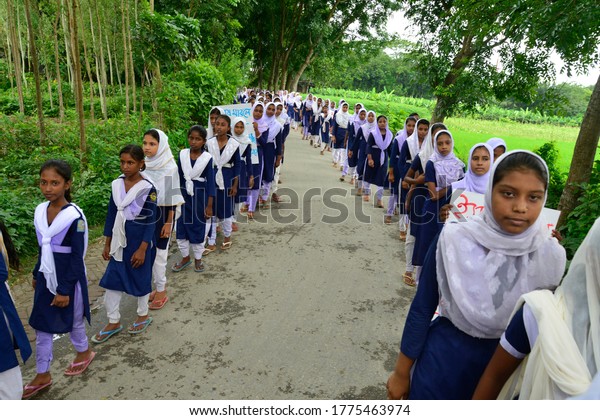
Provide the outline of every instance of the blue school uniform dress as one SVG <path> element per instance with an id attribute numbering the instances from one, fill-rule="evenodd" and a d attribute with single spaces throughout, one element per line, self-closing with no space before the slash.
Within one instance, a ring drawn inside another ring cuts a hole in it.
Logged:
<path id="1" fill-rule="evenodd" d="M 333 145 L 334 149 L 341 149 L 345 148 L 345 140 L 347 129 L 342 127 L 336 122 L 335 117 L 335 113 L 332 119 L 332 133 L 335 138 Z"/>
<path id="2" fill-rule="evenodd" d="M 233 216 L 234 210 L 234 197 L 228 196 L 228 191 L 232 188 L 234 179 L 240 176 L 241 161 L 238 148 L 227 163 L 223 165 L 222 170 L 225 189 L 216 188 L 216 198 L 214 201 L 213 208 L 215 216 L 219 219 L 225 219 Z M 213 165 L 215 176 L 217 171 L 217 166 Z M 226 146 L 218 150 L 222 154 Z M 214 165 L 214 156 L 213 158 L 213 163 Z"/>
<path id="3" fill-rule="evenodd" d="M 122 261 L 116 261 L 112 256 L 99 285 L 106 289 L 124 292 L 132 296 L 141 297 L 152 292 L 152 268 L 156 252 L 154 241 L 155 224 L 157 219 L 156 190 L 148 180 L 142 180 L 138 182 L 147 182 L 149 186 L 148 194 L 138 200 L 143 206 L 138 216 L 133 220 L 125 220 L 125 235 L 127 239 L 127 245 L 123 250 Z M 113 228 L 117 214 L 117 207 L 111 194 L 104 230 L 104 236 L 113 237 Z M 143 241 L 148 244 L 146 249 L 144 262 L 139 268 L 133 268 L 131 264 L 131 258 L 138 249 Z"/>
<path id="4" fill-rule="evenodd" d="M 365 138 L 364 131 L 361 126 L 361 128 L 355 137 L 352 150 L 353 150 L 353 155 L 357 155 L 357 172 L 359 180 L 363 180 L 364 176 L 365 167 L 367 163 L 367 157 L 366 153 L 367 147 L 367 139 Z"/>
<path id="5" fill-rule="evenodd" d="M 254 184 L 252 190 L 260 190 L 261 186 L 265 162 L 264 151 L 265 145 L 266 147 L 269 131 L 267 128 L 257 139 L 257 152 L 259 161 L 258 164 L 252 164 L 252 174 L 254 178 Z"/>
<path id="6" fill-rule="evenodd" d="M 33 272 L 36 282 L 32 312 L 29 319 L 29 324 L 36 330 L 48 333 L 66 333 L 72 331 L 73 322 L 74 302 L 76 283 L 80 285 L 84 307 L 84 316 L 90 323 L 90 310 L 88 294 L 86 270 L 84 261 L 85 239 L 85 222 L 82 214 L 77 210 L 80 215 L 70 226 L 52 238 L 51 244 L 55 263 L 56 275 L 58 284 L 56 290 L 57 294 L 70 297 L 69 304 L 65 309 L 50 305 L 55 296 L 48 289 L 45 274 L 39 271 L 41 262 L 41 246 L 39 249 L 38 260 Z M 74 205 L 68 203 L 61 210 Z M 155 226 L 152 226 L 152 235 Z M 42 237 L 38 236 L 39 241 Z"/>
<path id="7" fill-rule="evenodd" d="M 412 158 L 409 147 L 406 140 L 400 149 L 400 154 L 397 162 L 396 163 L 398 174 L 398 178 L 399 180 L 403 179 L 410 168 L 412 162 Z M 399 208 L 400 214 L 406 214 L 405 207 L 406 199 L 409 189 L 410 188 L 403 188 L 399 184 L 399 189 L 400 193 L 399 198 Z"/>
<path id="8" fill-rule="evenodd" d="M 356 138 L 357 132 L 356 134 L 354 123 L 349 123 L 348 132 L 347 151 L 353 151 L 352 157 L 348 157 L 347 162 L 348 160 L 348 167 L 357 167 L 358 157 L 354 152 L 354 146 Z M 359 132 L 361 127 L 359 126 Z"/>
<path id="9" fill-rule="evenodd" d="M 432 241 L 440 232 L 444 225 L 439 219 L 439 215 L 441 207 L 449 203 L 452 193 L 452 187 L 449 186 L 444 197 L 434 202 L 428 194 L 423 206 L 422 216 L 415 243 L 412 261 L 412 264 L 416 266 L 423 266 L 424 260 Z M 432 161 L 428 161 L 426 166 L 425 177 L 425 182 L 433 182 L 437 186 L 435 165 Z"/>
<path id="10" fill-rule="evenodd" d="M 436 270 L 436 252 L 439 235 L 433 241 L 425 259 L 416 294 L 410 308 L 405 325 L 400 348 L 402 353 L 415 361 L 410 386 L 409 399 L 419 400 L 432 399 L 470 399 L 483 373 L 497 346 L 499 339 L 484 339 L 471 336 L 461 331 L 447 318 L 442 315 L 431 321 L 440 300 Z"/>
<path id="11" fill-rule="evenodd" d="M 391 194 L 396 195 L 400 195 L 400 164 L 399 166 L 400 158 L 400 149 L 401 149 L 398 145 L 398 141 L 395 137 L 392 141 L 388 168 L 393 170 L 394 178 L 394 182 L 390 182 L 390 190 Z"/>
<path id="12" fill-rule="evenodd" d="M 417 184 L 412 193 L 410 205 L 409 219 L 410 221 L 410 231 L 411 235 L 417 237 L 423 218 L 423 209 L 425 202 L 429 196 L 429 191 L 425 184 Z M 410 168 L 414 170 L 416 173 L 423 174 L 423 169 L 419 154 L 412 161 Z"/>
<path id="13" fill-rule="evenodd" d="M 302 126 L 310 128 L 310 125 L 311 127 L 313 116 L 313 111 L 312 106 L 307 108 L 306 103 L 303 103 L 302 106 L 303 115 L 302 120 Z"/>
<path id="14" fill-rule="evenodd" d="M 319 116 L 320 130 L 321 142 L 325 144 L 329 144 L 330 140 L 330 123 L 331 119 L 330 119 L 326 121 L 326 117 L 321 114 Z"/>
<path id="15" fill-rule="evenodd" d="M 320 129 L 320 122 L 318 117 L 315 116 L 317 115 L 313 115 L 311 127 L 310 125 L 310 134 L 314 136 L 319 135 Z"/>
<path id="16" fill-rule="evenodd" d="M 205 211 L 209 197 L 216 197 L 215 184 L 212 157 L 202 172 L 199 179 L 192 180 L 193 184 L 194 193 L 193 197 L 187 192 L 180 154 L 178 161 L 178 171 L 181 182 L 181 191 L 184 198 L 181 215 L 177 221 L 176 239 L 181 240 L 187 240 L 193 244 L 197 244 L 204 243 L 206 235 L 206 224 Z M 194 167 L 197 161 L 189 157 L 192 168 Z"/>
<path id="17" fill-rule="evenodd" d="M 2 253 L 0 253 L 0 372 L 4 372 L 14 368 L 19 365 L 15 350 L 19 348 L 22 360 L 26 362 L 32 353 L 32 349 L 24 329 L 13 301 L 9 293 L 6 283 L 8 276 L 8 270 Z"/>
<path id="18" fill-rule="evenodd" d="M 264 161 L 262 177 L 262 181 L 267 183 L 274 181 L 275 169 L 275 164 L 276 158 L 282 154 L 283 143 L 282 136 L 282 130 L 280 129 L 279 133 L 275 136 L 274 142 L 268 142 L 267 140 L 269 135 L 268 130 L 260 136 L 264 137 L 263 153 Z"/>
<path id="19" fill-rule="evenodd" d="M 249 186 L 249 179 L 253 172 L 251 157 L 251 145 L 248 145 L 240 157 L 240 175 L 238 183 L 238 191 L 235 197 L 235 203 L 245 202 L 247 198 L 248 194 Z"/>
<path id="20" fill-rule="evenodd" d="M 294 111 L 295 105 L 294 107 L 294 102 L 287 102 L 286 111 L 286 112 L 290 119 L 294 119 L 295 115 L 295 109 Z"/>
<path id="21" fill-rule="evenodd" d="M 375 138 L 371 132 L 368 138 L 366 149 L 366 154 L 365 159 L 370 153 L 374 163 L 374 167 L 370 167 L 367 162 L 364 171 L 364 181 L 378 186 L 382 186 L 386 183 L 388 171 L 388 149 L 390 148 L 384 150 L 384 154 L 383 163 L 381 160 L 381 150 L 375 142 Z"/>

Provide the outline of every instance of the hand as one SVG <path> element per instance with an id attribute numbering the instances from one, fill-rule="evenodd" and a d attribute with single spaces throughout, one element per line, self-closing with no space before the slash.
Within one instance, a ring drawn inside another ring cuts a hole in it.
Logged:
<path id="1" fill-rule="evenodd" d="M 110 259 L 110 244 L 106 242 L 102 253 L 102 257 L 105 261 L 109 261 Z"/>
<path id="2" fill-rule="evenodd" d="M 407 376 L 401 375 L 394 371 L 389 377 L 386 385 L 387 391 L 387 395 L 388 399 L 396 400 L 403 399 L 407 399 L 409 394 L 410 388 L 410 378 Z"/>
<path id="3" fill-rule="evenodd" d="M 353 154 L 353 151 L 349 150 L 348 153 L 348 158 L 352 158 Z"/>
<path id="4" fill-rule="evenodd" d="M 452 204 L 447 204 L 441 207 L 439 217 L 441 222 L 444 223 L 448 220 L 450 212 L 450 211 L 453 206 Z"/>
<path id="5" fill-rule="evenodd" d="M 373 159 L 369 159 L 368 162 L 369 167 L 373 168 L 375 165 Z"/>
<path id="6" fill-rule="evenodd" d="M 281 159 L 282 161 L 281 157 L 277 157 L 275 164 L 275 168 L 279 167 L 281 163 Z"/>
<path id="7" fill-rule="evenodd" d="M 563 237 L 559 231 L 555 229 L 553 229 L 552 232 L 552 237 L 556 238 L 559 242 L 562 242 L 564 238 Z"/>
<path id="8" fill-rule="evenodd" d="M 334 142 L 335 144 L 336 139 L 334 135 L 332 135 L 331 138 L 332 142 Z"/>
<path id="9" fill-rule="evenodd" d="M 395 182 L 395 178 L 393 172 L 390 172 L 388 176 L 389 181 L 390 183 L 394 183 Z"/>
<path id="10" fill-rule="evenodd" d="M 137 268 L 143 265 L 145 260 L 145 250 L 141 248 L 138 248 L 138 249 L 133 255 L 131 259 L 131 264 L 133 268 Z"/>
<path id="11" fill-rule="evenodd" d="M 237 187 L 234 186 L 228 190 L 228 196 L 231 197 L 235 197 L 237 193 Z"/>
<path id="12" fill-rule="evenodd" d="M 165 223 L 161 231 L 160 238 L 169 238 L 171 234 L 172 230 L 172 222 L 169 222 Z"/>
<path id="13" fill-rule="evenodd" d="M 252 176 L 250 176 L 249 181 L 249 189 L 253 189 L 254 185 L 254 177 Z"/>
<path id="14" fill-rule="evenodd" d="M 205 217 L 206 219 L 210 219 L 213 215 L 213 211 L 212 206 L 207 206 L 205 209 Z"/>
<path id="15" fill-rule="evenodd" d="M 37 282 L 36 278 L 34 278 L 36 277 L 32 278 L 32 288 L 35 290 Z"/>
<path id="16" fill-rule="evenodd" d="M 67 296 L 56 294 L 53 299 L 50 305 L 51 306 L 55 306 L 61 308 L 67 307 L 70 301 L 70 300 L 69 296 Z"/>
<path id="17" fill-rule="evenodd" d="M 409 188 L 409 184 L 407 182 L 403 181 L 402 182 L 401 184 L 403 189 L 407 189 Z"/>

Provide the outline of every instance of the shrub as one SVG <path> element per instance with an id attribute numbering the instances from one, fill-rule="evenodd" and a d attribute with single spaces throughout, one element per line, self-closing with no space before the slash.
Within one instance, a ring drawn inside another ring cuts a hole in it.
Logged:
<path id="1" fill-rule="evenodd" d="M 547 198 L 546 207 L 556 209 L 565 186 L 566 176 L 560 172 L 558 165 L 559 152 L 554 141 L 542 145 L 533 151 L 544 159 L 548 167 L 549 171 L 548 200 Z"/>

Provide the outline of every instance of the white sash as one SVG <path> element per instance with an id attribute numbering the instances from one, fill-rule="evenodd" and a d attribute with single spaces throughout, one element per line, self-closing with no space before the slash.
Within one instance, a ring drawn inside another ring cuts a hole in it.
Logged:
<path id="1" fill-rule="evenodd" d="M 45 274 L 47 289 L 54 295 L 56 295 L 57 282 L 56 269 L 51 242 L 52 238 L 70 226 L 73 222 L 81 217 L 75 206 L 70 206 L 60 211 L 50 226 L 48 225 L 47 210 L 50 203 L 47 201 L 40 204 L 36 207 L 34 219 L 34 225 L 42 237 L 40 245 L 41 249 L 40 266 L 39 271 Z M 86 233 L 87 231 L 87 222 L 86 224 Z"/>
<path id="2" fill-rule="evenodd" d="M 192 168 L 190 158 L 190 149 L 185 149 L 180 152 L 180 161 L 185 180 L 186 191 L 190 196 L 194 196 L 194 189 L 193 180 L 199 180 L 200 182 L 201 175 L 211 159 L 211 155 L 208 153 L 202 153 L 196 161 L 195 165 Z"/>
<path id="3" fill-rule="evenodd" d="M 223 165 L 229 162 L 239 146 L 239 143 L 229 136 L 228 142 L 221 154 L 219 146 L 216 136 L 207 141 L 207 148 L 213 159 L 213 164 L 217 167 L 216 178 L 216 183 L 219 189 L 224 190 L 225 188 L 222 170 Z"/>
<path id="4" fill-rule="evenodd" d="M 132 220 L 139 215 L 139 211 L 136 215 L 130 212 L 126 215 L 125 211 L 138 197 L 147 196 L 152 187 L 151 183 L 144 179 L 139 181 L 128 191 L 123 199 L 121 199 L 122 193 L 125 191 L 124 178 L 120 177 L 112 182 L 112 194 L 114 202 L 117 207 L 117 213 L 112 231 L 112 237 L 110 251 L 110 255 L 117 261 L 121 262 L 123 258 L 123 250 L 127 245 L 127 239 L 125 233 L 125 226 L 126 220 Z M 140 213 L 143 206 L 143 204 L 140 208 Z"/>

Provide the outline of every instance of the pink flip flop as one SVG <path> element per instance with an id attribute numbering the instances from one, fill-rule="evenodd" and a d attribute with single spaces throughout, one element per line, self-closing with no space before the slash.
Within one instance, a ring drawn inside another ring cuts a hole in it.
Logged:
<path id="1" fill-rule="evenodd" d="M 92 351 L 88 359 L 81 362 L 74 363 L 74 362 L 70 364 L 69 368 L 65 370 L 64 375 L 69 376 L 74 376 L 82 374 L 87 368 L 94 358 L 96 354 L 97 353 Z M 70 369 L 79 367 L 82 366 L 82 369 L 75 371 L 68 370 Z"/>
<path id="2" fill-rule="evenodd" d="M 52 385 L 52 379 L 51 381 L 45 384 L 37 385 L 26 385 L 23 390 L 22 400 L 23 399 L 24 400 L 29 399 L 33 397 L 43 390 L 46 389 Z"/>

